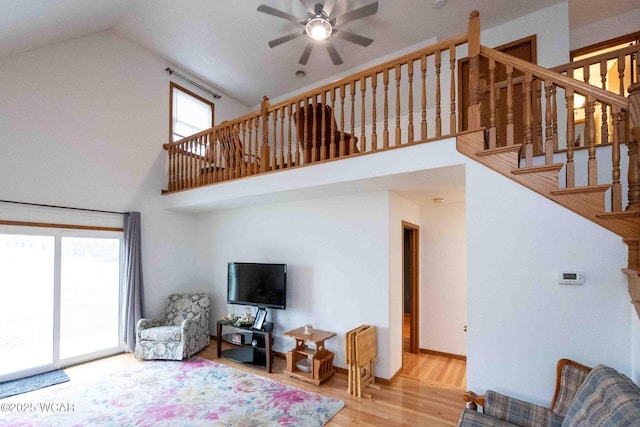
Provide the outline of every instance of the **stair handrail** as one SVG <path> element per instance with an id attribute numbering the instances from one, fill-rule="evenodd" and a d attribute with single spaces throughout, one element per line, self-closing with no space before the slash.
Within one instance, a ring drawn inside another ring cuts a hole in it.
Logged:
<path id="1" fill-rule="evenodd" d="M 625 97 L 608 91 L 581 81 L 566 76 L 558 72 L 512 56 L 489 47 L 481 46 L 480 50 L 481 56 L 492 58 L 505 65 L 509 65 L 516 69 L 530 73 L 544 80 L 549 80 L 554 84 L 562 88 L 571 87 L 580 92 L 591 95 L 595 98 L 608 104 L 618 106 L 624 110 L 628 110 L 629 106 L 629 100 Z"/>
<path id="2" fill-rule="evenodd" d="M 638 54 L 640 57 L 640 45 L 632 45 L 622 48 L 610 51 L 579 60 L 548 68 L 551 70 L 560 73 L 567 73 L 571 70 L 576 70 L 584 67 L 598 64 L 605 61 L 616 59 L 629 55 Z M 640 67 L 637 72 L 640 74 Z M 633 70 L 629 71 L 633 73 Z"/>

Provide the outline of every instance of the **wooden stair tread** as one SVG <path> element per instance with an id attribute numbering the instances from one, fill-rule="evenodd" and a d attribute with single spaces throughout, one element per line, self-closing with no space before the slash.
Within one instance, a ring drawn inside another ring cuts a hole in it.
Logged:
<path id="1" fill-rule="evenodd" d="M 511 172 L 516 175 L 533 173 L 553 171 L 558 173 L 565 163 L 553 163 L 555 164 L 524 167 L 518 168 L 514 168 Z"/>
<path id="2" fill-rule="evenodd" d="M 576 194 L 597 193 L 604 192 L 608 190 L 611 186 L 608 184 L 601 184 L 603 185 L 589 186 L 584 186 L 567 188 L 563 188 L 556 190 L 551 191 L 551 194 L 557 195 L 570 194 Z"/>
<path id="3" fill-rule="evenodd" d="M 603 219 L 640 219 L 640 211 L 631 210 L 631 211 L 612 212 L 608 212 L 602 213 L 597 214 L 597 217 Z"/>
<path id="4" fill-rule="evenodd" d="M 516 151 L 519 151 L 523 144 L 516 144 L 518 145 L 513 145 L 500 147 L 478 151 L 475 154 L 478 156 L 487 156 L 497 154 L 508 153 Z"/>

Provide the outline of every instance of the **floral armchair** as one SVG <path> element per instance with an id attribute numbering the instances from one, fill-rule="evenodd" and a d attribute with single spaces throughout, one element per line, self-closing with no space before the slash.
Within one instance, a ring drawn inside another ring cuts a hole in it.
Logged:
<path id="1" fill-rule="evenodd" d="M 152 319 L 143 318 L 138 321 L 136 331 L 136 337 L 135 358 L 140 359 L 158 359 L 181 360 L 189 357 L 207 346 L 210 342 L 209 325 L 210 296 L 205 293 L 170 294 L 165 304 L 164 312 L 160 317 Z"/>

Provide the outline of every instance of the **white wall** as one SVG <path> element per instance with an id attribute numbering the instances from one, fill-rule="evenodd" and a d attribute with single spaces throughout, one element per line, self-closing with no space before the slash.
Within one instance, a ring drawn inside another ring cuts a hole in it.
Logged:
<path id="1" fill-rule="evenodd" d="M 463 329 L 466 324 L 467 301 L 466 270 L 467 262 L 466 239 L 466 211 L 464 202 L 453 203 L 433 204 L 422 206 L 420 212 L 421 234 L 420 232 L 422 266 L 420 303 L 421 307 L 420 348 L 460 355 L 467 355 L 466 335 Z"/>
<path id="2" fill-rule="evenodd" d="M 545 67 L 551 67 L 563 64 L 569 61 L 569 28 L 568 3 L 565 1 L 511 21 L 499 26 L 481 31 L 481 44 L 490 47 L 494 47 L 535 34 L 537 35 L 537 54 L 538 64 Z M 480 18 L 482 21 L 482 9 L 480 9 Z"/>
<path id="3" fill-rule="evenodd" d="M 640 384 L 640 323 L 639 314 L 633 309 L 631 314 L 632 318 L 632 351 L 631 355 L 632 365 L 632 373 L 631 378 L 636 384 Z"/>
<path id="4" fill-rule="evenodd" d="M 482 391 L 489 388 L 544 405 L 549 405 L 555 385 L 555 365 L 558 359 L 566 357 L 591 366 L 602 362 L 630 375 L 632 367 L 631 306 L 626 288 L 626 279 L 621 271 L 626 259 L 626 248 L 619 237 L 478 164 L 469 163 L 466 170 L 467 182 L 467 233 L 468 361 L 467 380 L 468 388 Z M 558 285 L 558 274 L 564 271 L 584 272 L 586 284 L 579 286 Z"/>
<path id="5" fill-rule="evenodd" d="M 214 306 L 212 324 L 230 310 L 226 303 L 227 263 L 231 261 L 262 262 L 282 262 L 288 265 L 286 310 L 269 310 L 267 320 L 275 322 L 274 336 L 282 337 L 283 332 L 310 323 L 316 328 L 339 334 L 326 342 L 327 348 L 335 353 L 334 365 L 345 367 L 345 332 L 363 324 L 375 325 L 378 329 L 379 362 L 376 367 L 376 375 L 388 378 L 390 370 L 389 345 L 389 236 L 389 197 L 387 191 L 354 195 L 235 209 L 200 215 L 198 219 L 198 236 L 199 282 L 206 284 L 212 292 Z M 236 307 L 235 311 L 238 315 L 243 307 Z"/>
<path id="6" fill-rule="evenodd" d="M 420 211 L 417 205 L 407 200 L 397 193 L 391 192 L 389 196 L 389 278 L 388 282 L 389 294 L 389 339 L 392 344 L 390 348 L 391 368 L 391 376 L 401 369 L 402 365 L 403 323 L 404 315 L 403 249 L 404 234 L 402 222 L 405 221 L 420 226 Z"/>
<path id="7" fill-rule="evenodd" d="M 170 64 L 109 30 L 55 45 L 0 59 L 0 183 L 0 199 L 116 211 L 140 210 L 142 222 L 143 271 L 145 287 L 145 314 L 157 314 L 167 293 L 184 289 L 207 289 L 196 281 L 194 251 L 196 234 L 195 215 L 162 210 L 160 190 L 166 186 L 166 153 L 161 147 L 168 137 L 169 75 L 163 70 Z M 0 218 L 5 219 L 99 225 L 122 226 L 122 218 L 117 215 L 106 215 L 23 207 L 0 203 Z M 233 100 L 224 99 L 215 103 L 218 116 L 228 110 L 235 114 L 240 111 Z"/>
<path id="8" fill-rule="evenodd" d="M 640 8 L 628 12 L 571 30 L 570 39 L 570 49 L 573 50 L 618 37 L 640 31 Z"/>

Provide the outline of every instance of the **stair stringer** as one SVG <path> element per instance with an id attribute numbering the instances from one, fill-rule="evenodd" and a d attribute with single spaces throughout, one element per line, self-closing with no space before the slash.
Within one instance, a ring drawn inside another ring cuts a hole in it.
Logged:
<path id="1" fill-rule="evenodd" d="M 604 193 L 610 186 L 604 185 L 566 189 L 559 189 L 558 184 L 558 174 L 563 165 L 562 163 L 550 165 L 518 168 L 518 162 L 521 145 L 516 145 L 484 150 L 484 130 L 464 133 L 458 135 L 456 141 L 457 150 L 462 154 L 517 182 L 535 192 L 586 218 L 625 239 L 640 239 L 640 213 L 633 212 L 611 213 L 604 213 Z"/>

